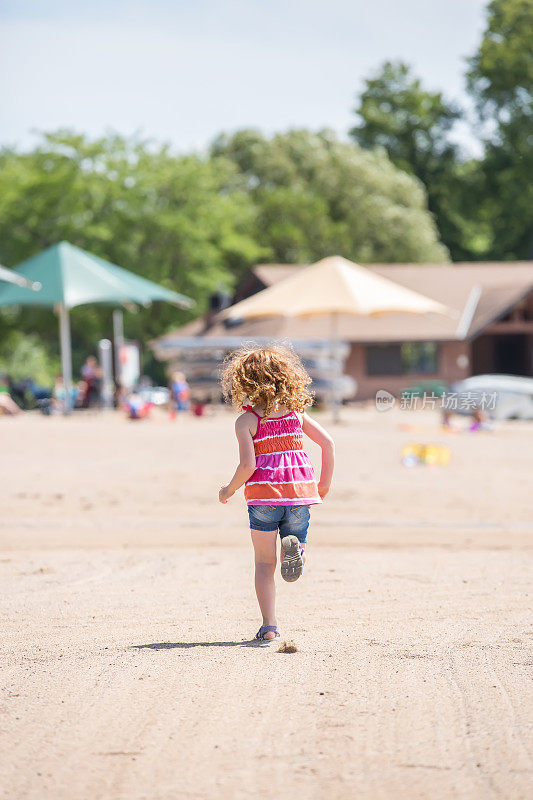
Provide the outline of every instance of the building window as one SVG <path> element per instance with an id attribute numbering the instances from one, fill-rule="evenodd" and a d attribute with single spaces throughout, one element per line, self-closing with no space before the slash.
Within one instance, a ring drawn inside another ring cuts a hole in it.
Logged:
<path id="1" fill-rule="evenodd" d="M 437 344 L 433 342 L 408 342 L 410 343 L 375 345 L 366 346 L 366 368 L 367 374 L 372 376 L 385 375 L 436 374 L 438 370 L 438 355 Z"/>

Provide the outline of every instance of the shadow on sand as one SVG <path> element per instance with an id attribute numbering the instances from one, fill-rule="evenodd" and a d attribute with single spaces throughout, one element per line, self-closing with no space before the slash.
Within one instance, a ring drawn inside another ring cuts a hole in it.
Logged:
<path id="1" fill-rule="evenodd" d="M 253 639 L 252 640 L 234 641 L 175 642 L 165 642 L 136 645 L 131 646 L 132 649 L 148 649 L 157 650 L 180 649 L 186 649 L 202 647 L 262 647 L 270 645 L 270 641 L 264 641 Z"/>

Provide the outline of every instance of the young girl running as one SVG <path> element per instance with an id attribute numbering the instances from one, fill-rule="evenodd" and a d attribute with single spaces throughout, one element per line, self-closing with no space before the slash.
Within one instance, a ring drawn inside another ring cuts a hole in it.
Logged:
<path id="1" fill-rule="evenodd" d="M 239 449 L 239 463 L 230 483 L 219 490 L 219 501 L 224 504 L 244 483 L 255 559 L 255 588 L 263 622 L 255 638 L 270 641 L 279 635 L 275 610 L 275 574 L 278 529 L 280 534 L 282 555 L 281 574 L 286 581 L 296 581 L 303 572 L 310 505 L 321 503 L 329 491 L 334 465 L 334 445 L 331 436 L 304 412 L 306 407 L 312 403 L 312 396 L 308 388 L 311 381 L 295 352 L 283 347 L 244 348 L 232 355 L 225 367 L 222 379 L 224 394 L 242 414 L 236 420 L 235 428 Z M 310 461 L 303 449 L 303 433 L 322 448 L 321 476 L 318 484 Z"/>

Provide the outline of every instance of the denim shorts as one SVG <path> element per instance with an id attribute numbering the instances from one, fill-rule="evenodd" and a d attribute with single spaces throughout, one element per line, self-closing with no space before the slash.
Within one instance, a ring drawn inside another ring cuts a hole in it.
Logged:
<path id="1" fill-rule="evenodd" d="M 280 536 L 295 535 L 302 544 L 306 542 L 310 516 L 309 505 L 298 506 L 292 505 L 248 505 L 248 510 L 251 529 L 261 531 L 275 531 L 279 529 Z"/>

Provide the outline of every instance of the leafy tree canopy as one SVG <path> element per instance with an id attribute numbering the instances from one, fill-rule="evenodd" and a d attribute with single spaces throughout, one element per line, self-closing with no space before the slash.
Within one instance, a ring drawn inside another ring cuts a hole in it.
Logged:
<path id="1" fill-rule="evenodd" d="M 442 240 L 455 260 L 486 259 L 517 259 L 533 257 L 533 186 L 529 178 L 533 171 L 533 48 L 533 2 L 529 0 L 492 0 L 487 7 L 487 23 L 477 53 L 468 61 L 467 86 L 474 100 L 478 116 L 476 131 L 484 150 L 482 158 L 467 158 L 453 142 L 452 129 L 458 118 L 468 122 L 464 112 L 437 92 L 428 91 L 404 63 L 385 62 L 376 75 L 367 80 L 356 109 L 357 123 L 351 132 L 352 137 L 364 148 L 383 147 L 396 165 L 418 177 L 426 186 L 430 210 L 434 213 Z"/>
<path id="2" fill-rule="evenodd" d="M 265 253 L 255 240 L 255 209 L 246 192 L 241 189 L 241 179 L 232 160 L 220 158 L 176 157 L 166 148 L 113 136 L 95 141 L 64 131 L 45 135 L 42 142 L 34 151 L 22 154 L 7 149 L 0 153 L 0 262 L 11 266 L 63 239 L 194 298 L 198 303 L 192 314 L 201 313 L 209 295 L 219 284 L 231 285 L 236 276 Z M 110 310 L 88 305 L 72 312 L 75 368 L 103 335 L 110 335 Z M 192 315 L 161 303 L 149 308 L 127 316 L 127 335 L 145 341 Z M 37 331 L 54 351 L 57 347 L 57 322 L 50 310 L 22 309 L 17 313 L 7 310 L 0 315 L 0 334 L 14 327 L 27 332 Z"/>
<path id="3" fill-rule="evenodd" d="M 505 259 L 533 258 L 533 138 L 533 2 L 529 0 L 494 0 L 488 6 L 487 25 L 478 51 L 469 63 L 468 84 L 477 106 L 483 124 L 481 129 L 485 142 L 485 155 L 482 166 L 485 183 L 485 201 L 492 231 L 490 257 Z"/>
<path id="4" fill-rule="evenodd" d="M 516 112 L 531 114 L 531 104 L 533 92 L 533 4 L 530 0 L 491 0 L 487 10 L 487 23 L 478 52 L 469 60 L 468 85 L 477 103 L 483 117 L 494 116 L 501 122 L 508 122 Z"/>
<path id="5" fill-rule="evenodd" d="M 441 93 L 428 91 L 404 62 L 385 62 L 376 75 L 366 80 L 356 111 L 358 123 L 349 133 L 364 148 L 384 148 L 395 165 L 419 178 L 427 188 L 429 208 L 434 215 L 441 236 L 455 260 L 472 257 L 473 251 L 486 240 L 472 235 L 472 229 L 468 225 L 468 195 L 462 191 L 465 171 L 459 169 L 459 157 L 457 145 L 450 140 L 449 133 L 460 116 L 460 108 L 445 99 Z M 468 169 L 468 179 L 473 188 L 478 186 L 481 177 L 474 169 Z"/>
<path id="6" fill-rule="evenodd" d="M 459 109 L 444 99 L 440 92 L 431 92 L 424 89 L 419 79 L 412 76 L 408 65 L 402 62 L 385 62 L 375 76 L 366 80 L 356 111 L 360 121 L 350 132 L 353 138 L 362 146 L 368 148 L 383 147 L 397 166 L 416 175 L 425 183 L 435 170 L 439 169 L 444 161 L 455 159 L 456 147 L 449 142 L 448 133 L 460 115 Z"/>
<path id="7" fill-rule="evenodd" d="M 310 262 L 334 253 L 363 263 L 441 261 L 447 259 L 447 252 L 439 242 L 435 225 L 427 209 L 425 192 L 420 182 L 396 168 L 384 152 L 369 152 L 352 144 L 341 142 L 329 131 L 314 133 L 304 130 L 294 130 L 267 138 L 252 129 L 230 135 L 222 135 L 212 144 L 213 157 L 233 160 L 245 179 L 248 191 L 257 207 L 257 241 L 270 251 L 271 258 L 280 262 Z"/>

